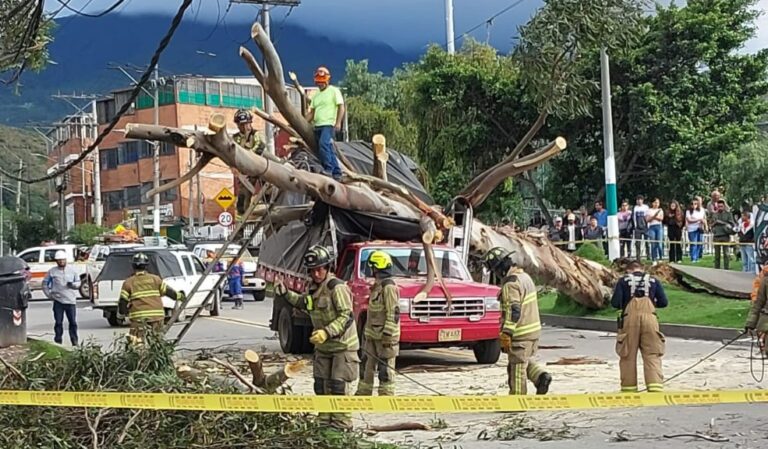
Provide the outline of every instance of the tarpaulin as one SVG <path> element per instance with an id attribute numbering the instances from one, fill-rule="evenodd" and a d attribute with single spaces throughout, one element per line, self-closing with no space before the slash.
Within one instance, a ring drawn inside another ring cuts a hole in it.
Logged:
<path id="1" fill-rule="evenodd" d="M 149 260 L 148 272 L 159 276 L 164 279 L 170 277 L 176 277 L 183 276 L 182 271 L 177 258 L 171 251 L 165 250 L 144 250 L 140 251 L 129 251 L 117 253 L 113 252 L 108 256 L 104 265 L 96 281 L 124 280 L 131 276 L 134 272 L 132 265 L 132 259 L 135 254 L 139 252 L 146 254 Z"/>

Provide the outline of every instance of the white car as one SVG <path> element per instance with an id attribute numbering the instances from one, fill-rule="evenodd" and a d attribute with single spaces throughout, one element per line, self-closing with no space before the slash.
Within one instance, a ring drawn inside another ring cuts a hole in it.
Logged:
<path id="1" fill-rule="evenodd" d="M 266 284 L 265 280 L 256 276 L 257 262 L 257 258 L 253 257 L 247 249 L 241 258 L 241 262 L 244 270 L 243 285 L 243 290 L 244 294 L 251 293 L 255 301 L 264 301 L 266 293 Z M 195 245 L 192 252 L 206 263 L 209 253 L 216 253 L 223 245 L 223 243 L 207 243 Z M 238 253 L 241 249 L 241 245 L 233 244 L 229 244 L 227 249 L 221 260 L 223 268 L 226 269 L 229 263 Z M 224 292 L 228 295 L 228 284 L 225 280 L 224 287 Z"/>
<path id="2" fill-rule="evenodd" d="M 122 250 L 130 248 L 142 247 L 144 245 L 137 243 L 127 243 L 123 244 L 96 244 L 91 249 L 85 267 L 85 277 L 81 283 L 80 292 L 81 296 L 85 298 L 90 298 L 90 287 L 98 276 L 102 269 L 107 257 L 112 249 Z"/>
<path id="3" fill-rule="evenodd" d="M 118 303 L 123 281 L 133 274 L 132 257 L 139 252 L 145 253 L 150 260 L 148 271 L 163 278 L 167 285 L 176 291 L 189 294 L 204 272 L 204 266 L 201 260 L 190 251 L 169 248 L 153 247 L 117 249 L 112 248 L 95 283 L 94 308 L 102 310 L 104 316 L 112 327 L 122 325 L 126 322 L 118 318 L 117 313 Z M 206 308 L 212 316 L 218 316 L 220 312 L 222 291 L 216 287 L 220 274 L 207 275 L 181 316 L 192 314 L 203 302 L 211 291 L 214 296 Z M 177 304 L 173 299 L 162 297 L 167 318 L 171 315 Z"/>
<path id="4" fill-rule="evenodd" d="M 34 247 L 18 252 L 16 256 L 27 262 L 30 268 L 31 276 L 29 283 L 31 289 L 36 290 L 42 288 L 42 281 L 49 270 L 56 265 L 54 257 L 57 251 L 64 251 L 67 256 L 67 263 L 79 273 L 81 281 L 85 278 L 86 266 L 86 262 L 76 262 L 77 258 L 77 250 L 78 246 L 73 244 L 60 244 L 56 245 Z"/>

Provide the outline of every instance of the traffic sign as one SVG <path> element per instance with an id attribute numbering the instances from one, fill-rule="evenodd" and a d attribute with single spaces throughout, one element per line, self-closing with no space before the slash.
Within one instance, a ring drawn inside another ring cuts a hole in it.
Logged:
<path id="1" fill-rule="evenodd" d="M 218 193 L 214 199 L 221 208 L 225 210 L 229 208 L 235 201 L 234 194 L 225 187 Z"/>
<path id="2" fill-rule="evenodd" d="M 223 226 L 227 226 L 227 227 L 233 224 L 233 217 L 231 213 L 225 211 L 221 213 L 220 213 L 218 217 L 218 223 Z"/>

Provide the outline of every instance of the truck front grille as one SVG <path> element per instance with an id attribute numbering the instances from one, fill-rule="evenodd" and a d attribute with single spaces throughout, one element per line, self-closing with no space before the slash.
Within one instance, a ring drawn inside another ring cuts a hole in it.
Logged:
<path id="1" fill-rule="evenodd" d="M 482 317 L 485 312 L 483 298 L 458 298 L 452 300 L 450 312 L 447 307 L 447 302 L 445 298 L 428 298 L 416 303 L 411 302 L 410 311 L 410 316 L 412 319 L 429 318 L 464 318 L 472 316 L 478 317 Z"/>

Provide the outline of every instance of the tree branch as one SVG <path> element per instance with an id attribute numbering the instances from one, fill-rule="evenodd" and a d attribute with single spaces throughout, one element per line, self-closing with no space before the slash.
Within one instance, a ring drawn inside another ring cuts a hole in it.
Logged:
<path id="1" fill-rule="evenodd" d="M 191 181 L 194 176 L 201 172 L 204 167 L 213 159 L 213 156 L 203 153 L 194 167 L 187 172 L 181 177 L 166 184 L 160 186 L 156 189 L 153 189 L 147 192 L 146 197 L 150 198 L 157 194 L 170 190 L 181 185 L 186 182 Z"/>

